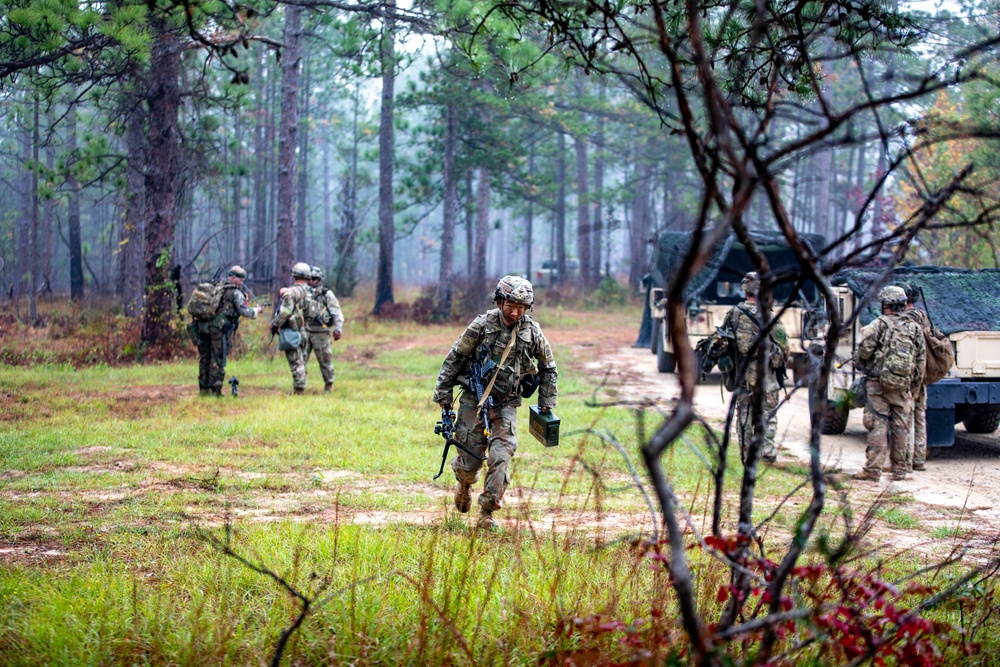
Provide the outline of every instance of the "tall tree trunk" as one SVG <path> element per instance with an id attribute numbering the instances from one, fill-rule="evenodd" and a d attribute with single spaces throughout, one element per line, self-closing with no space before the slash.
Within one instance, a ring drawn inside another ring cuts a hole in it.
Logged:
<path id="1" fill-rule="evenodd" d="M 52 243 L 53 225 L 55 214 L 55 199 L 50 196 L 44 201 L 38 241 L 38 264 L 39 284 L 42 290 L 51 293 L 52 289 L 53 257 L 53 247 Z M 47 114 L 48 139 L 45 144 L 45 158 L 46 172 L 51 180 L 55 164 L 56 154 L 53 139 L 55 135 L 55 113 L 50 104 Z"/>
<path id="2" fill-rule="evenodd" d="M 130 112 L 126 122 L 126 184 L 124 196 L 124 213 L 122 217 L 121 244 L 121 268 L 119 282 L 119 292 L 125 314 L 135 317 L 141 312 L 143 279 L 145 200 L 143 168 L 146 162 L 145 147 L 145 125 L 146 111 L 143 105 L 137 104 Z"/>
<path id="3" fill-rule="evenodd" d="M 295 220 L 294 216 L 295 194 L 295 155 L 297 144 L 298 120 L 298 71 L 300 59 L 299 47 L 301 36 L 301 7 L 289 4 L 285 6 L 284 50 L 282 64 L 281 107 L 281 124 L 279 129 L 277 215 L 276 276 L 283 280 L 289 276 L 294 262 Z M 275 303 L 279 296 L 275 293 Z"/>
<path id="4" fill-rule="evenodd" d="M 142 328 L 142 341 L 149 346 L 155 346 L 170 340 L 170 326 L 175 300 L 174 290 L 170 280 L 176 219 L 175 214 L 177 182 L 180 174 L 179 77 L 181 47 L 177 35 L 162 25 L 158 25 L 152 47 L 150 69 L 150 88 L 147 99 L 149 110 L 149 123 L 147 173 L 145 179 L 147 207 L 145 256 L 145 292 Z"/>
<path id="5" fill-rule="evenodd" d="M 457 210 L 457 183 L 455 169 L 455 159 L 457 139 L 457 109 L 454 103 L 449 103 L 446 108 L 443 177 L 444 198 L 443 205 L 443 219 L 437 301 L 437 318 L 443 322 L 450 317 L 452 299 L 454 230 Z"/>
<path id="6" fill-rule="evenodd" d="M 342 224 L 338 233 L 337 244 L 337 264 L 335 284 L 335 291 L 343 296 L 352 296 L 357 281 L 355 252 L 357 233 L 359 225 L 357 194 L 359 147 L 360 143 L 359 124 L 360 88 L 356 86 L 354 91 L 353 104 L 352 139 L 351 164 L 349 173 L 345 180 L 342 190 L 342 201 L 341 210 Z"/>
<path id="7" fill-rule="evenodd" d="M 477 190 L 477 204 L 475 250 L 473 281 L 471 288 L 474 293 L 486 289 L 487 271 L 487 241 L 489 232 L 490 202 L 490 182 L 491 176 L 490 169 L 480 166 Z"/>
<path id="8" fill-rule="evenodd" d="M 259 280 L 269 280 L 270 276 L 265 268 L 270 264 L 265 259 L 267 239 L 267 189 L 266 185 L 267 179 L 265 166 L 270 163 L 270 147 L 265 138 L 266 96 L 263 61 L 263 49 L 259 57 L 256 77 L 257 87 L 257 99 L 253 137 L 253 185 L 254 199 L 252 260 L 246 268 Z"/>
<path id="9" fill-rule="evenodd" d="M 630 260 L 629 283 L 630 289 L 636 289 L 648 267 L 648 244 L 650 213 L 649 203 L 650 195 L 650 182 L 652 166 L 638 146 L 635 154 L 641 159 L 636 171 L 637 176 L 635 200 L 633 211 L 630 241 Z"/>
<path id="10" fill-rule="evenodd" d="M 70 279 L 71 300 L 78 301 L 84 298 L 84 281 L 81 230 L 80 191 L 81 187 L 73 172 L 77 149 L 77 126 L 76 111 L 75 106 L 67 113 L 67 151 L 70 157 L 67 162 L 66 184 L 68 191 L 68 203 L 67 218 L 69 241 Z"/>
<path id="11" fill-rule="evenodd" d="M 244 113 L 237 112 L 235 122 L 235 148 L 233 157 L 232 192 L 232 222 L 230 232 L 229 252 L 231 260 L 241 264 L 245 264 L 243 241 L 243 220 L 242 211 L 243 207 L 242 194 L 242 157 Z"/>
<path id="12" fill-rule="evenodd" d="M 377 280 L 374 313 L 379 315 L 384 305 L 394 303 L 393 282 L 394 252 L 394 240 L 393 157 L 394 141 L 393 128 L 395 67 L 394 44 L 394 22 L 395 0 L 387 0 L 383 5 L 386 15 L 381 36 L 380 51 L 382 74 L 381 109 L 379 137 L 379 251 L 377 271 Z"/>
<path id="13" fill-rule="evenodd" d="M 602 112 L 597 119 L 597 126 L 595 138 L 594 177 L 594 191 L 592 199 L 593 219 L 592 228 L 591 263 L 591 287 L 596 287 L 601 279 L 601 268 L 603 217 L 603 194 L 605 159 L 604 149 L 605 137 L 605 120 Z M 602 81 L 600 88 L 600 98 L 602 102 L 602 108 L 605 95 L 605 87 Z"/>
<path id="14" fill-rule="evenodd" d="M 556 174 L 558 190 L 556 205 L 555 249 L 557 264 L 557 272 L 560 283 L 564 283 L 567 269 L 565 239 L 566 215 L 566 155 L 565 134 L 559 129 L 557 137 Z"/>
<path id="15" fill-rule="evenodd" d="M 526 269 L 526 277 L 530 282 L 532 274 L 533 227 L 533 209 L 534 199 L 536 195 L 534 188 L 534 184 L 535 140 L 533 140 L 529 146 L 528 169 L 528 183 L 530 190 L 527 203 L 526 218 L 526 258 L 525 263 Z"/>
<path id="16" fill-rule="evenodd" d="M 329 136 L 324 136 L 322 144 L 322 185 L 323 241 L 322 265 L 329 271 L 332 266 L 332 250 L 334 242 L 331 202 L 332 194 L 330 184 L 330 143 Z"/>
<path id="17" fill-rule="evenodd" d="M 475 215 L 475 206 L 474 191 L 472 181 L 472 170 L 467 170 L 465 174 L 465 222 L 466 244 L 466 275 L 471 281 L 474 271 L 473 265 L 474 261 Z"/>
<path id="18" fill-rule="evenodd" d="M 27 261 L 30 256 L 30 239 L 31 174 L 29 170 L 22 167 L 20 177 L 18 181 L 18 210 L 16 218 L 16 252 L 13 257 L 14 271 L 12 288 L 13 296 L 17 299 L 31 289 L 28 280 L 30 276 L 30 268 Z M 21 126 L 19 135 L 21 159 L 21 165 L 30 165 L 32 152 L 32 139 L 30 122 L 26 113 L 20 118 Z"/>
<path id="19" fill-rule="evenodd" d="M 30 273 L 29 288 L 29 314 L 30 322 L 33 326 L 38 320 L 37 303 L 39 256 L 38 248 L 39 244 L 40 213 L 39 208 L 39 175 L 38 171 L 40 147 L 40 105 L 37 93 L 33 102 L 32 147 L 32 159 L 30 203 L 29 254 L 28 260 Z"/>
<path id="20" fill-rule="evenodd" d="M 300 97 L 301 114 L 300 119 L 299 158 L 298 186 L 297 190 L 298 200 L 296 226 L 296 255 L 303 259 L 310 256 L 308 249 L 307 236 L 308 190 L 309 137 L 310 85 L 309 59 L 307 54 L 303 60 L 304 85 Z"/>
<path id="21" fill-rule="evenodd" d="M 577 240 L 578 258 L 580 269 L 580 285 L 586 287 L 592 285 L 590 252 L 591 248 L 590 204 L 589 200 L 587 150 L 586 142 L 582 138 L 576 137 L 575 144 L 577 183 Z"/>

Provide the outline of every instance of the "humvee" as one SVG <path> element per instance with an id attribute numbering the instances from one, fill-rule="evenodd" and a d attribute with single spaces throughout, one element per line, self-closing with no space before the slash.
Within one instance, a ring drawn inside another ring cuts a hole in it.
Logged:
<path id="1" fill-rule="evenodd" d="M 916 306 L 926 309 L 933 325 L 948 335 L 955 349 L 955 364 L 947 377 L 927 387 L 927 425 L 928 447 L 942 447 L 954 445 L 955 424 L 962 423 L 969 433 L 993 433 L 1000 425 L 1000 270 L 990 269 L 977 271 L 946 267 L 901 267 L 893 270 L 885 284 L 911 283 L 921 289 L 925 302 Z M 879 304 L 875 297 L 839 340 L 827 397 L 827 409 L 822 431 L 828 434 L 843 434 L 853 402 L 849 387 L 857 374 L 851 361 L 861 328 L 877 317 Z M 832 280 L 844 321 L 853 315 L 865 295 L 872 291 L 883 271 L 874 269 L 855 269 L 838 273 Z"/>
<path id="2" fill-rule="evenodd" d="M 693 278 L 684 293 L 688 331 L 692 347 L 716 331 L 731 308 L 744 300 L 739 286 L 744 275 L 755 268 L 743 244 L 731 234 L 713 253 L 708 265 Z M 674 372 L 675 360 L 667 324 L 667 305 L 665 295 L 668 282 L 680 264 L 691 242 L 691 232 L 667 232 L 658 234 L 652 264 L 647 307 L 652 320 L 651 349 L 656 356 L 658 371 Z M 806 351 L 814 340 L 821 339 L 825 330 L 824 307 L 814 284 L 809 281 L 797 290 L 794 282 L 781 282 L 774 289 L 774 312 L 785 304 L 790 304 L 780 318 L 788 335 L 792 354 L 791 369 L 796 380 L 807 370 Z M 751 235 L 766 257 L 773 271 L 790 270 L 793 275 L 798 273 L 798 266 L 793 253 L 781 233 L 753 231 Z M 823 247 L 825 240 L 821 235 L 803 234 L 803 240 L 817 250 Z"/>

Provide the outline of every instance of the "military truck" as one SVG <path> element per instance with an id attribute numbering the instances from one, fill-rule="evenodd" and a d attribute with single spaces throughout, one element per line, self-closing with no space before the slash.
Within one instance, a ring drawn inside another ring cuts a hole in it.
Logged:
<path id="1" fill-rule="evenodd" d="M 927 427 L 928 445 L 934 448 L 954 445 L 956 424 L 961 422 L 969 433 L 994 433 L 1000 425 L 1000 271 L 994 269 L 977 271 L 945 267 L 902 267 L 894 269 L 885 284 L 911 283 L 921 289 L 932 324 L 948 336 L 955 349 L 956 363 L 947 377 L 927 387 Z M 827 410 L 822 432 L 829 434 L 843 434 L 853 405 L 850 387 L 857 374 L 851 361 L 861 328 L 877 317 L 879 305 L 874 297 L 839 341 L 827 399 Z M 832 280 L 844 322 L 854 314 L 864 296 L 872 291 L 883 272 L 875 269 L 856 269 L 839 273 Z"/>
<path id="2" fill-rule="evenodd" d="M 744 300 L 739 286 L 744 275 L 755 268 L 744 246 L 732 233 L 713 253 L 707 265 L 690 282 L 684 292 L 688 331 L 693 347 L 721 326 L 729 310 Z M 649 285 L 647 308 L 652 324 L 649 344 L 657 360 L 657 367 L 660 372 L 673 372 L 676 366 L 667 324 L 667 304 L 665 295 L 668 282 L 684 258 L 692 239 L 691 232 L 661 232 L 656 240 Z M 780 317 L 788 335 L 792 354 L 791 369 L 796 379 L 803 375 L 807 367 L 806 351 L 812 342 L 822 337 L 825 325 L 824 310 L 815 285 L 809 281 L 799 290 L 793 282 L 783 282 L 774 289 L 775 312 L 784 303 L 791 304 Z M 781 233 L 753 231 L 751 237 L 765 255 L 774 271 L 790 270 L 793 275 L 798 273 L 798 265 L 792 252 Z M 803 240 L 817 250 L 823 247 L 825 240 L 821 235 L 805 234 Z M 643 343 L 641 335 L 638 345 Z"/>

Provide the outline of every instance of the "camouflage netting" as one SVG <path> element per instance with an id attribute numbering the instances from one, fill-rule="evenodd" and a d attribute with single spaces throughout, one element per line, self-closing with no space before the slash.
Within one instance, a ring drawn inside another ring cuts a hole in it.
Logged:
<path id="1" fill-rule="evenodd" d="M 747 272 L 756 270 L 743 244 L 737 240 L 735 234 L 731 234 L 716 246 L 705 268 L 696 275 L 684 289 L 685 303 L 697 302 L 735 305 L 743 300 L 738 288 L 740 281 Z M 666 288 L 669 280 L 680 265 L 691 244 L 692 232 L 665 231 L 658 234 L 653 253 L 651 273 L 652 286 Z M 776 271 L 791 269 L 793 274 L 797 274 L 797 261 L 781 232 L 751 231 L 751 236 L 766 256 L 772 268 Z M 647 297 L 647 303 L 636 347 L 649 347 L 651 343 L 651 327 Z M 776 286 L 774 293 L 775 303 L 782 303 L 790 298 L 795 283 L 786 282 Z M 826 244 L 825 237 L 817 234 L 801 234 L 802 239 L 813 248 L 819 250 Z M 797 300 L 816 301 L 816 292 L 812 284 L 807 284 L 797 296 Z M 722 282 L 734 284 L 734 294 L 721 296 L 716 291 L 716 285 Z"/>
<path id="2" fill-rule="evenodd" d="M 726 297 L 717 297 L 711 289 L 716 282 L 723 281 L 738 284 L 747 272 L 756 270 L 743 244 L 737 240 L 735 234 L 730 234 L 723 242 L 716 246 L 705 268 L 697 274 L 685 289 L 685 300 L 689 302 L 697 298 L 699 301 L 735 304 L 742 300 L 740 296 Z M 690 232 L 668 232 L 659 233 L 654 251 L 652 272 L 654 285 L 666 287 L 668 281 L 679 267 L 690 245 L 692 237 Z M 798 266 L 795 256 L 780 232 L 750 231 L 751 236 L 765 255 L 774 270 L 793 269 Z M 824 236 L 815 234 L 801 234 L 802 239 L 814 249 L 821 249 L 825 244 Z M 777 302 L 783 301 L 790 295 L 793 286 L 788 283 L 776 287 L 774 296 Z M 806 295 L 810 300 L 814 299 L 815 291 L 809 288 Z"/>
<path id="3" fill-rule="evenodd" d="M 933 324 L 943 332 L 947 334 L 963 331 L 991 331 L 1000 330 L 1000 270 L 992 269 L 975 271 L 949 267 L 901 267 L 894 269 L 889 278 L 883 285 L 910 283 L 922 289 L 928 312 Z M 864 269 L 854 269 L 838 273 L 832 280 L 833 285 L 846 285 L 859 297 L 866 295 L 882 274 L 880 270 Z M 876 318 L 878 304 L 873 302 L 859 317 L 863 326 Z M 925 308 L 918 299 L 917 308 Z"/>

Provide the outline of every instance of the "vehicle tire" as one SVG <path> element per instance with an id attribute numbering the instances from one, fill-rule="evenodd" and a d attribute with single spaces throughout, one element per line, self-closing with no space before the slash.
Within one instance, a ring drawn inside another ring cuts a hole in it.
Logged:
<path id="1" fill-rule="evenodd" d="M 996 432 L 1000 423 L 1000 411 L 991 411 L 979 412 L 963 420 L 963 424 L 969 433 L 982 434 L 987 434 Z"/>
<path id="2" fill-rule="evenodd" d="M 821 433 L 825 435 L 840 435 L 844 433 L 848 421 L 850 409 L 846 404 L 842 405 L 827 399 L 827 408 L 823 423 L 821 427 Z"/>
<path id="3" fill-rule="evenodd" d="M 674 373 L 676 364 L 674 355 L 666 351 L 665 347 L 666 347 L 659 336 L 656 343 L 657 353 L 657 367 L 659 372 L 664 373 Z"/>
<path id="4" fill-rule="evenodd" d="M 660 341 L 660 331 L 661 323 L 658 318 L 653 320 L 652 331 L 651 345 L 650 345 L 652 354 L 657 354 Z"/>

